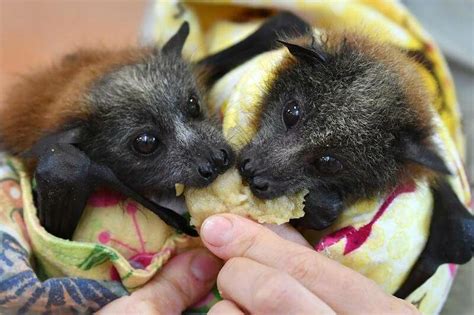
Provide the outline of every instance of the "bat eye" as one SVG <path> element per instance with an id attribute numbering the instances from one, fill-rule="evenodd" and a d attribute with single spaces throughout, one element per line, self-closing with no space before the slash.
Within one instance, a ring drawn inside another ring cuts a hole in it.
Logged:
<path id="1" fill-rule="evenodd" d="M 141 154 L 146 155 L 153 153 L 157 148 L 158 146 L 158 141 L 156 137 L 152 135 L 147 133 L 143 133 L 136 137 L 133 143 L 133 146 L 136 151 Z"/>
<path id="2" fill-rule="evenodd" d="M 316 163 L 316 166 L 319 172 L 325 175 L 334 175 L 340 172 L 343 168 L 343 164 L 337 159 L 332 156 L 328 155 L 326 155 L 319 158 Z"/>
<path id="3" fill-rule="evenodd" d="M 201 108 L 200 107 L 199 101 L 197 97 L 195 96 L 190 96 L 188 99 L 188 107 L 191 117 L 195 118 L 199 117 Z"/>
<path id="4" fill-rule="evenodd" d="M 284 108 L 283 111 L 283 119 L 285 126 L 289 129 L 296 125 L 300 119 L 302 113 L 299 105 L 295 100 L 291 100 L 286 103 Z"/>

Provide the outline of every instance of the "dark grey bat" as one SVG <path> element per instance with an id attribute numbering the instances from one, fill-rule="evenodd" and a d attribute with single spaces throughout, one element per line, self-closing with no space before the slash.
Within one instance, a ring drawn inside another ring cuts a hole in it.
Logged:
<path id="1" fill-rule="evenodd" d="M 271 199 L 307 188 L 310 192 L 305 198 L 304 218 L 291 221 L 294 226 L 319 230 L 330 226 L 343 210 L 355 201 L 388 193 L 397 186 L 426 176 L 430 179 L 435 198 L 435 205 L 431 231 L 426 248 L 414 269 L 416 281 L 407 282 L 398 294 L 404 297 L 434 273 L 439 265 L 445 263 L 465 263 L 471 259 L 474 240 L 474 222 L 472 216 L 445 181 L 450 172 L 439 155 L 431 137 L 434 133 L 430 99 L 414 69 L 414 62 L 398 49 L 352 33 L 328 33 L 318 42 L 311 32 L 303 36 L 280 41 L 291 53 L 276 71 L 275 79 L 267 84 L 263 98 L 257 134 L 239 154 L 237 163 L 241 174 L 257 197 Z"/>

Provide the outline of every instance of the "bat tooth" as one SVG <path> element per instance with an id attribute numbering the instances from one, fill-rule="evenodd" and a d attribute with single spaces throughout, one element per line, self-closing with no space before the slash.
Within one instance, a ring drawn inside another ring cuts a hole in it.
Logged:
<path id="1" fill-rule="evenodd" d="M 184 186 L 185 185 L 177 183 L 179 184 L 175 184 L 176 197 L 178 197 L 182 195 L 184 191 Z"/>

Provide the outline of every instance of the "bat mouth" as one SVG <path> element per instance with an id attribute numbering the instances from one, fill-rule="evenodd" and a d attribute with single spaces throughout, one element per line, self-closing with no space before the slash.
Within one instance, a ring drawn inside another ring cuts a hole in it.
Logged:
<path id="1" fill-rule="evenodd" d="M 181 215 L 185 214 L 188 210 L 185 203 L 185 199 L 183 194 L 177 195 L 174 190 L 170 189 L 169 191 L 158 193 L 150 193 L 146 195 L 146 198 L 157 204 L 161 206 L 169 209 Z"/>
<path id="2" fill-rule="evenodd" d="M 188 219 L 184 215 L 187 211 L 187 209 L 184 200 L 184 196 L 176 196 L 176 193 L 167 193 L 163 192 L 159 194 L 146 194 L 145 197 L 150 210 L 158 215 L 167 224 L 190 236 L 194 237 L 198 236 L 198 232 L 190 224 Z M 144 206 L 148 206 L 145 203 Z"/>

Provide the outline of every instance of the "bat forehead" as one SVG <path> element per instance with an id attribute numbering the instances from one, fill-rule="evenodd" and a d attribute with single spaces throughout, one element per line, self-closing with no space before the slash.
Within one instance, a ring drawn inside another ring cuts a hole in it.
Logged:
<path id="1" fill-rule="evenodd" d="M 328 142 L 348 142 L 352 141 L 357 143 L 372 142 L 382 134 L 389 134 L 403 128 L 409 122 L 414 120 L 408 116 L 417 114 L 406 94 L 402 78 L 383 63 L 374 61 L 367 57 L 359 57 L 359 61 L 352 61 L 344 67 L 344 62 L 348 62 L 343 55 L 325 65 L 318 64 L 310 65 L 306 62 L 294 62 L 291 67 L 281 71 L 270 88 L 265 109 L 268 115 L 262 115 L 262 119 L 266 120 L 267 124 L 262 124 L 263 128 L 274 128 L 274 124 L 283 124 L 281 118 L 284 106 L 288 100 L 295 100 L 299 103 L 303 114 L 300 125 L 294 129 L 302 135 L 301 139 L 310 140 L 309 143 L 314 144 L 324 145 Z M 273 134 L 267 131 L 267 135 Z"/>
<path id="2" fill-rule="evenodd" d="M 169 56 L 158 56 L 152 55 L 138 62 L 121 66 L 108 73 L 94 83 L 90 90 L 89 99 L 95 115 L 105 121 L 122 122 L 127 124 L 152 123 L 168 126 L 178 119 L 182 119 L 185 112 L 188 98 L 192 95 L 199 98 L 200 94 L 189 65 L 179 57 Z"/>
<path id="3" fill-rule="evenodd" d="M 136 63 L 120 66 L 104 76 L 94 84 L 91 90 L 91 97 L 97 106 L 108 107 L 121 106 L 125 103 L 132 105 L 135 103 L 140 103 L 147 104 L 152 107 L 157 106 L 162 110 L 179 106 L 179 101 L 185 98 L 192 93 L 197 93 L 197 87 L 190 67 L 180 57 L 160 56 L 150 56 Z"/>

